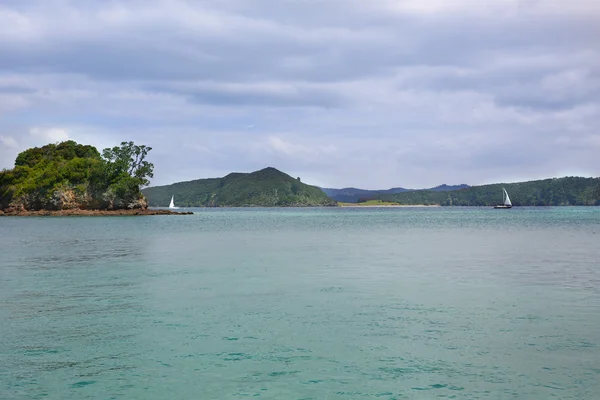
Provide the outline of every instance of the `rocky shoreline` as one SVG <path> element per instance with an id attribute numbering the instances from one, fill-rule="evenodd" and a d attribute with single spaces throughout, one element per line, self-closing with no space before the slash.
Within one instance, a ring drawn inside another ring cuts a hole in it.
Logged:
<path id="1" fill-rule="evenodd" d="M 177 212 L 161 209 L 134 209 L 112 210 L 92 210 L 70 209 L 65 210 L 55 210 L 57 211 L 47 210 L 32 211 L 22 210 L 16 210 L 4 211 L 0 210 L 0 217 L 3 216 L 137 216 L 160 215 L 190 215 L 194 213 L 190 212 Z"/>

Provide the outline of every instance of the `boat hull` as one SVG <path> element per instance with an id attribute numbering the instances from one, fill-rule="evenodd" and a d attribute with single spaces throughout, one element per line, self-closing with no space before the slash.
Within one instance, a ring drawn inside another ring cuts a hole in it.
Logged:
<path id="1" fill-rule="evenodd" d="M 512 208 L 512 204 L 511 206 L 505 205 L 497 205 L 492 208 L 497 209 L 508 209 Z"/>

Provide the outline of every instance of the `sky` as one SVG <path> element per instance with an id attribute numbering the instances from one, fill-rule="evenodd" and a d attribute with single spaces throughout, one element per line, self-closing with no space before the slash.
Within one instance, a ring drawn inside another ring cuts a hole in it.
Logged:
<path id="1" fill-rule="evenodd" d="M 39 0 L 1 0 L 0 13 L 0 168 L 12 168 L 16 155 L 27 148 L 71 139 L 103 149 L 130 140 L 153 147 L 148 159 L 156 165 L 153 185 L 253 171 L 270 165 L 316 186 L 377 189 L 393 187 L 422 188 L 444 184 L 508 182 L 564 176 L 600 176 L 600 0 L 183 0 L 145 1 Z"/>

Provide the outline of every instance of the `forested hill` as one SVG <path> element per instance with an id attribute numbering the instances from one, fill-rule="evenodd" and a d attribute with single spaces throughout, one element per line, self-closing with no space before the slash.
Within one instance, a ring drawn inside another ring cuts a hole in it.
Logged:
<path id="1" fill-rule="evenodd" d="M 145 160 L 150 147 L 136 145 L 132 142 L 122 142 L 120 146 L 104 149 L 102 154 L 93 146 L 79 144 L 73 141 L 64 142 L 28 149 L 18 155 L 13 169 L 0 171 L 0 210 L 13 211 L 64 210 L 82 209 L 87 210 L 113 210 L 146 208 L 146 201 L 140 191 L 141 187 L 149 183 L 148 179 L 153 176 L 153 164 Z"/>
<path id="2" fill-rule="evenodd" d="M 350 187 L 348 188 L 339 189 L 327 188 L 320 188 L 332 199 L 340 202 L 355 203 L 376 198 L 378 196 L 417 191 L 419 189 L 410 189 L 398 187 L 382 190 L 369 190 Z M 469 186 L 465 184 L 457 185 L 452 185 L 452 186 L 444 184 L 436 187 L 422 190 L 435 191 L 450 191 L 468 188 Z"/>
<path id="3" fill-rule="evenodd" d="M 172 196 L 175 196 L 175 205 L 179 207 L 243 207 L 252 206 L 269 207 L 302 206 L 334 206 L 338 204 L 333 200 L 329 199 L 323 191 L 317 187 L 302 183 L 299 178 L 294 178 L 274 168 L 269 167 L 252 173 L 232 173 L 222 178 L 201 179 L 164 186 L 157 186 L 144 189 L 143 193 L 147 198 L 150 206 L 168 206 Z"/>
<path id="4" fill-rule="evenodd" d="M 374 198 L 409 205 L 420 205 L 489 206 L 501 203 L 503 199 L 502 188 L 506 189 L 514 206 L 557 206 L 580 205 L 600 205 L 600 178 L 565 177 L 517 183 L 475 186 L 465 189 L 453 191 L 429 191 L 423 190 L 419 191 L 379 195 Z"/>

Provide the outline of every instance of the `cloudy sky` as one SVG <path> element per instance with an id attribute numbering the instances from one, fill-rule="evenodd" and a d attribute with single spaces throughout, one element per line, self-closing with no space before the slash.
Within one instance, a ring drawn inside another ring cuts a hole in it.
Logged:
<path id="1" fill-rule="evenodd" d="M 1 0 L 0 11 L 0 168 L 11 168 L 17 153 L 31 146 L 70 139 L 104 148 L 128 140 L 154 147 L 150 158 L 156 165 L 154 184 L 226 175 L 230 171 L 248 172 L 271 165 L 311 183 L 331 187 L 387 188 L 392 186 L 417 187 L 462 183 L 475 184 L 570 175 L 600 176 L 600 0 L 167 0 L 163 1 Z"/>

